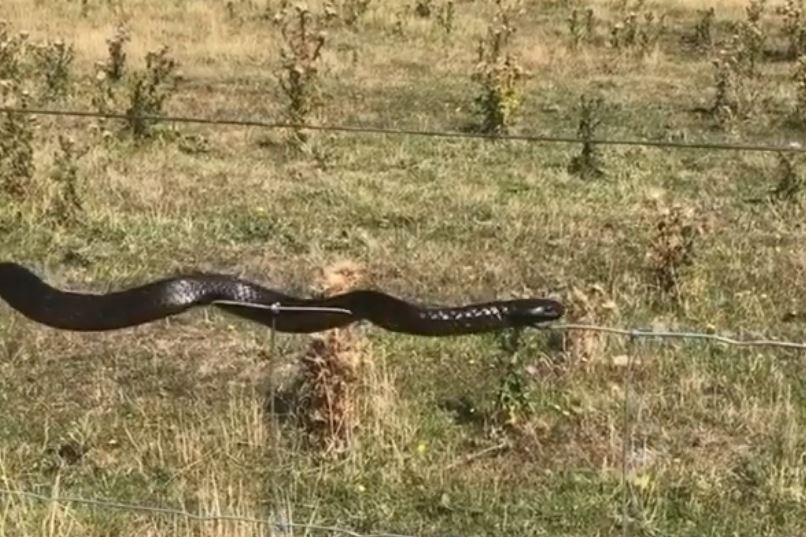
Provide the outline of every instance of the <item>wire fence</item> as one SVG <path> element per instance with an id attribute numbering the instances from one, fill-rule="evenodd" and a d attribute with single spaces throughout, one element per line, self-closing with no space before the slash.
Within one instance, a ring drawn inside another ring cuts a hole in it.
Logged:
<path id="1" fill-rule="evenodd" d="M 50 496 L 28 491 L 0 488 L 0 496 L 25 498 L 41 502 L 53 502 L 61 504 L 80 504 L 101 509 L 148 513 L 154 515 L 169 515 L 200 523 L 213 522 L 237 522 L 270 527 L 280 534 L 293 534 L 293 529 L 303 529 L 310 532 L 325 532 L 353 537 L 413 537 L 405 534 L 380 532 L 360 533 L 345 528 L 307 523 L 300 523 L 270 520 L 270 519 L 228 514 L 202 514 L 181 509 L 161 506 L 153 506 L 134 503 L 126 503 L 103 499 L 56 495 Z"/>
<path id="2" fill-rule="evenodd" d="M 188 521 L 201 523 L 212 522 L 235 522 L 265 526 L 282 535 L 292 535 L 295 528 L 311 533 L 325 533 L 357 537 L 414 537 L 406 534 L 383 532 L 362 533 L 342 527 L 309 523 L 299 523 L 231 514 L 205 514 L 172 507 L 127 503 L 106 499 L 59 495 L 48 495 L 30 491 L 8 488 L 0 488 L 0 496 L 63 504 L 78 504 L 94 508 L 180 517 Z M 806 342 L 789 341 L 770 339 L 740 339 L 730 336 L 711 333 L 683 331 L 658 331 L 642 328 L 621 328 L 588 324 L 556 323 L 534 327 L 541 330 L 576 331 L 592 331 L 628 338 L 632 342 L 640 338 L 690 340 L 710 342 L 739 347 L 765 347 L 806 352 Z M 630 411 L 632 359 L 629 355 L 624 381 L 623 418 L 623 435 L 621 469 L 622 533 L 626 536 L 630 534 L 629 505 L 631 491 L 627 479 L 630 466 L 629 457 L 632 447 L 632 419 Z M 321 310 L 317 308 L 295 307 L 286 311 Z M 272 356 L 274 353 L 274 330 L 272 330 Z M 287 310 L 280 307 L 269 308 L 279 312 Z"/>
<path id="3" fill-rule="evenodd" d="M 766 339 L 739 339 L 725 335 L 701 332 L 677 331 L 658 331 L 650 329 L 630 329 L 584 324 L 564 323 L 545 327 L 546 329 L 561 330 L 576 330 L 600 332 L 623 336 L 631 338 L 649 338 L 693 340 L 705 340 L 732 346 L 747 347 L 765 347 L 780 348 L 806 351 L 806 342 L 801 342 Z"/>
<path id="4" fill-rule="evenodd" d="M 382 127 L 339 125 L 321 125 L 305 123 L 277 122 L 254 119 L 235 119 L 161 115 L 137 115 L 89 111 L 28 108 L 1 106 L 0 112 L 28 115 L 74 117 L 123 120 L 127 121 L 140 120 L 159 122 L 199 124 L 221 126 L 254 127 L 269 129 L 286 129 L 365 134 L 452 138 L 518 141 L 542 143 L 612 145 L 616 146 L 638 146 L 677 149 L 763 152 L 806 153 L 806 149 L 801 142 L 793 141 L 785 145 L 765 143 L 729 143 L 721 142 L 618 139 L 597 138 L 591 139 L 560 135 L 532 134 L 492 134 L 439 130 L 424 130 Z"/>

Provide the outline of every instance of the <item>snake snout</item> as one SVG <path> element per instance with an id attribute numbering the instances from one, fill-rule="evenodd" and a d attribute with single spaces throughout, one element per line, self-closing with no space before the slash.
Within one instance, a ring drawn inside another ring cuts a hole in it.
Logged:
<path id="1" fill-rule="evenodd" d="M 547 300 L 541 300 L 537 303 L 525 309 L 522 313 L 522 318 L 531 322 L 543 322 L 556 320 L 563 316 L 565 309 L 563 305 L 556 301 L 545 299 Z"/>
<path id="2" fill-rule="evenodd" d="M 546 303 L 541 306 L 538 306 L 536 314 L 541 315 L 555 319 L 562 317 L 565 311 L 564 307 L 561 303 L 554 301 L 547 300 Z"/>

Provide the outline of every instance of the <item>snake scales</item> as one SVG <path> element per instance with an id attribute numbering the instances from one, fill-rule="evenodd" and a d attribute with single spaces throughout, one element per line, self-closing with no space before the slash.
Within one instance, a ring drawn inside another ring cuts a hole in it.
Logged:
<path id="1" fill-rule="evenodd" d="M 427 307 L 408 302 L 377 290 L 357 290 L 324 298 L 297 298 L 243 279 L 216 273 L 193 273 L 166 278 L 108 294 L 87 294 L 60 290 L 51 286 L 27 268 L 13 262 L 2 262 L 0 266 L 0 298 L 29 319 L 54 328 L 77 331 L 101 331 L 127 328 L 175 315 L 194 307 L 213 305 L 230 313 L 273 328 L 280 332 L 309 333 L 340 327 L 363 320 L 393 332 L 425 336 L 445 336 L 485 332 L 511 327 L 530 326 L 560 318 L 564 312 L 563 306 L 554 300 L 535 298 L 496 301 L 453 307 Z"/>

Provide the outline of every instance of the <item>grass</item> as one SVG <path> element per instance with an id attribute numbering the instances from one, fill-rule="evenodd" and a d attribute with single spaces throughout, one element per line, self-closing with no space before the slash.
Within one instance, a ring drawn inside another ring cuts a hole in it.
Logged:
<path id="1" fill-rule="evenodd" d="M 257 517 L 415 535 L 621 535 L 624 363 L 630 361 L 629 528 L 630 535 L 799 535 L 805 528 L 806 370 L 802 353 L 690 343 L 630 342 L 602 336 L 524 334 L 520 355 L 528 367 L 531 412 L 510 428 L 485 419 L 497 396 L 502 351 L 495 335 L 429 340 L 366 329 L 357 429 L 346 454 L 327 457 L 309 448 L 293 419 L 275 426 L 267 410 L 273 378 L 291 382 L 310 337 L 278 335 L 212 311 L 199 311 L 136 329 L 98 335 L 59 332 L 32 324 L 3 306 L 0 310 L 0 487 Z M 86 120 L 37 119 L 35 188 L 27 201 L 0 204 L 0 248 L 3 258 L 26 263 L 60 286 L 98 290 L 118 288 L 187 269 L 217 269 L 307 295 L 321 268 L 347 258 L 364 266 L 370 284 L 420 301 L 454 303 L 508 296 L 547 295 L 573 305 L 568 318 L 626 326 L 658 326 L 767 334 L 802 341 L 806 282 L 802 204 L 747 204 L 776 185 L 776 155 L 606 147 L 607 177 L 584 182 L 566 171 L 578 147 L 364 135 L 316 135 L 318 159 L 286 147 L 279 132 L 177 124 L 146 145 L 101 137 Z M 284 96 L 272 76 L 279 58 L 279 36 L 256 2 L 235 2 L 236 20 L 213 1 L 92 3 L 84 17 L 77 2 L 6 0 L 2 15 L 34 39 L 62 39 L 75 46 L 76 90 L 64 106 L 87 109 L 94 62 L 105 59 L 107 39 L 121 19 L 129 24 L 128 63 L 139 68 L 147 51 L 169 44 L 184 77 L 165 111 L 184 115 L 277 117 Z M 579 95 L 597 92 L 605 96 L 609 112 L 597 133 L 602 136 L 724 138 L 694 107 L 709 105 L 713 89 L 709 58 L 680 44 L 679 36 L 694 29 L 699 2 L 663 2 L 670 30 L 657 51 L 640 61 L 594 45 L 570 51 L 563 2 L 527 2 L 513 45 L 528 74 L 513 131 L 576 132 Z M 456 2 L 454 31 L 448 37 L 435 20 L 405 16 L 404 38 L 391 33 L 395 9 L 373 5 L 353 29 L 335 26 L 328 34 L 321 78 L 326 101 L 320 115 L 329 122 L 460 130 L 472 121 L 474 50 L 493 8 Z M 0 496 L 0 535 L 264 535 L 258 526 L 226 521 L 213 523 Z M 692 208 L 694 223 L 704 230 L 694 244 L 693 263 L 681 277 L 679 300 L 657 300 L 646 260 L 658 218 L 653 199 Z M 60 228 L 42 224 L 59 132 L 72 136 L 79 144 L 78 187 L 84 213 L 80 224 Z M 800 139 L 803 133 L 786 120 L 795 89 L 787 61 L 762 64 L 766 96 L 760 115 L 738 127 L 742 139 Z M 718 22 L 743 16 L 743 1 L 715 2 Z M 612 2 L 593 2 L 600 20 L 619 20 Z M 207 150 L 189 151 L 172 133 L 205 141 Z M 466 399 L 479 409 L 473 416 L 452 409 Z M 802 315 L 783 324 L 788 311 Z"/>

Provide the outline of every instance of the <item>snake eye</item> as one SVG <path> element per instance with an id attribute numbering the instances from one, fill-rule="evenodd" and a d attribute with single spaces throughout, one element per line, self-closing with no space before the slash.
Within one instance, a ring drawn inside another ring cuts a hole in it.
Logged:
<path id="1" fill-rule="evenodd" d="M 532 309 L 532 314 L 545 317 L 558 318 L 562 316 L 564 312 L 564 308 L 560 303 L 556 302 L 547 302 L 536 307 Z"/>
<path id="2" fill-rule="evenodd" d="M 558 319 L 564 314 L 564 308 L 560 303 L 549 299 L 527 299 L 509 311 L 509 318 L 518 324 L 529 325 L 544 323 Z"/>

